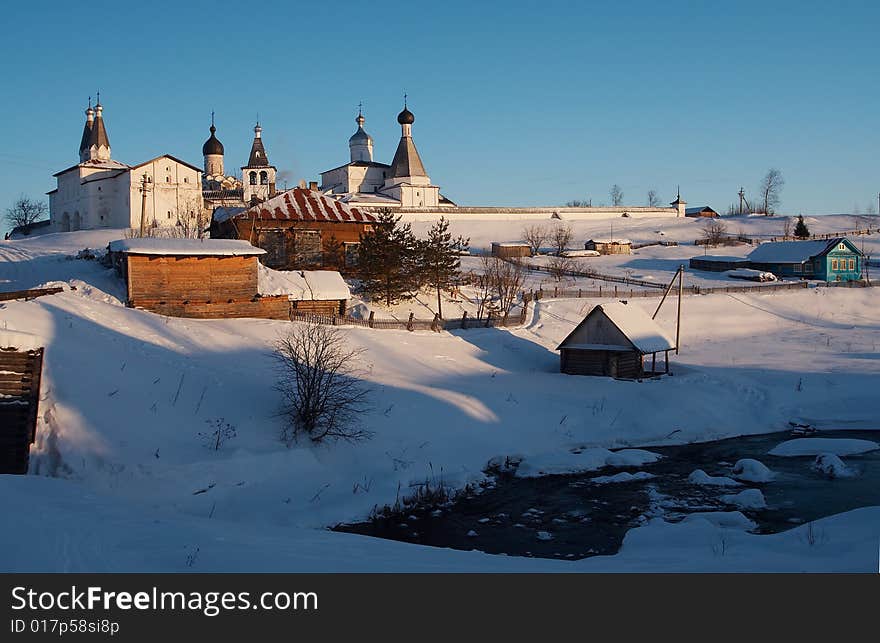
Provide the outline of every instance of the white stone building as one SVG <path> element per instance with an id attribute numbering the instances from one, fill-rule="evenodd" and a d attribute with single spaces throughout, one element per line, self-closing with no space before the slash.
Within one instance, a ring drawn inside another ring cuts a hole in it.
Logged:
<path id="1" fill-rule="evenodd" d="M 365 120 L 360 109 L 356 121 L 358 128 L 349 140 L 350 162 L 344 165 L 321 173 L 321 190 L 352 205 L 368 207 L 388 207 L 428 209 L 455 205 L 440 195 L 438 186 L 433 185 L 425 169 L 412 137 L 412 125 L 415 119 L 405 104 L 397 119 L 401 126 L 402 136 L 390 166 L 373 160 L 373 138 L 362 128 Z"/>
<path id="2" fill-rule="evenodd" d="M 103 117 L 103 106 L 99 103 L 94 107 L 88 106 L 79 152 L 79 163 L 55 174 L 57 187 L 49 193 L 50 225 L 56 232 L 102 228 L 139 228 L 142 220 L 145 226 L 174 226 L 179 223 L 193 227 L 203 211 L 201 172 L 199 168 L 167 154 L 136 165 L 129 165 L 112 159 L 110 145 Z"/>

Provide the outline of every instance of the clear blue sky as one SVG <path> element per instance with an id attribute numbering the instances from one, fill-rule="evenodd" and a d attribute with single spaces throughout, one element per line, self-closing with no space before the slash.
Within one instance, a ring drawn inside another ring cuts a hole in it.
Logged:
<path id="1" fill-rule="evenodd" d="M 76 162 L 87 97 L 100 90 L 114 158 L 133 164 L 165 152 L 199 165 L 212 109 L 217 112 L 218 136 L 225 145 L 227 169 L 246 163 L 255 118 L 259 112 L 270 160 L 294 182 L 346 162 L 358 102 L 363 100 L 377 160 L 390 162 L 400 134 L 396 119 L 405 91 L 416 118 L 413 135 L 429 173 L 445 194 L 462 205 L 555 205 L 577 197 L 607 203 L 610 185 L 620 183 L 627 204 L 641 204 L 652 187 L 670 201 L 678 183 L 689 203 L 725 209 L 741 185 L 753 195 L 767 168 L 780 167 L 786 179 L 781 210 L 791 213 L 864 212 L 880 191 L 878 100 L 880 2 L 554 2 L 404 2 L 218 2 L 23 2 L 3 6 L 4 36 L 0 41 L 5 119 L 0 157 L 0 206 L 5 209 L 19 193 L 40 197 L 55 186 L 51 174 Z"/>

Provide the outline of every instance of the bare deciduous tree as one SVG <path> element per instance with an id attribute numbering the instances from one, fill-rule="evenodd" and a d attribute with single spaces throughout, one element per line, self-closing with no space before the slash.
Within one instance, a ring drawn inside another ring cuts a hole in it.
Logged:
<path id="1" fill-rule="evenodd" d="M 785 217 L 783 221 L 783 237 L 786 238 L 791 237 L 793 225 L 791 217 Z"/>
<path id="2" fill-rule="evenodd" d="M 47 207 L 45 202 L 32 200 L 22 194 L 6 211 L 4 218 L 9 226 L 14 227 L 21 227 L 24 234 L 28 234 L 30 226 L 47 215 Z"/>
<path id="3" fill-rule="evenodd" d="M 555 226 L 550 233 L 550 240 L 556 255 L 561 256 L 563 252 L 567 249 L 572 240 L 573 236 L 572 227 L 568 224 L 560 224 Z"/>
<path id="4" fill-rule="evenodd" d="M 372 433 L 361 428 L 360 415 L 368 409 L 369 388 L 359 379 L 355 363 L 363 351 L 347 347 L 343 332 L 335 327 L 309 323 L 296 325 L 291 332 L 276 343 L 275 355 L 279 368 L 279 380 L 276 387 L 283 396 L 282 416 L 286 419 L 280 437 L 289 447 L 303 435 L 315 443 L 340 440 L 355 442 L 372 437 Z"/>
<path id="5" fill-rule="evenodd" d="M 614 184 L 610 190 L 610 195 L 613 206 L 618 206 L 622 205 L 624 194 L 621 187 L 617 184 Z"/>
<path id="6" fill-rule="evenodd" d="M 522 233 L 524 241 L 529 245 L 532 256 L 539 254 L 541 248 L 548 238 L 548 231 L 545 225 L 539 224 L 525 226 Z"/>
<path id="7" fill-rule="evenodd" d="M 497 257 L 483 256 L 482 261 L 483 272 L 488 276 L 488 286 L 497 301 L 498 306 L 504 317 L 508 316 L 524 286 L 526 273 L 526 267 L 519 260 L 504 260 Z"/>
<path id="8" fill-rule="evenodd" d="M 578 199 L 574 199 L 569 201 L 565 204 L 566 207 L 581 208 L 592 207 L 591 199 L 582 200 Z"/>
<path id="9" fill-rule="evenodd" d="M 660 199 L 658 194 L 656 190 L 652 189 L 647 192 L 647 205 L 650 207 L 658 207 L 660 204 Z"/>
<path id="10" fill-rule="evenodd" d="M 775 207 L 779 204 L 781 190 L 785 182 L 783 177 L 781 171 L 775 168 L 771 168 L 765 176 L 761 184 L 760 191 L 762 199 L 763 209 L 763 214 L 772 214 Z"/>
<path id="11" fill-rule="evenodd" d="M 557 282 L 561 281 L 568 273 L 572 271 L 574 267 L 574 263 L 570 258 L 559 256 L 555 256 L 550 258 L 548 265 L 548 270 Z"/>
<path id="12" fill-rule="evenodd" d="M 727 238 L 727 227 L 724 222 L 712 218 L 704 227 L 702 233 L 703 238 L 707 246 L 717 246 L 726 242 Z"/>

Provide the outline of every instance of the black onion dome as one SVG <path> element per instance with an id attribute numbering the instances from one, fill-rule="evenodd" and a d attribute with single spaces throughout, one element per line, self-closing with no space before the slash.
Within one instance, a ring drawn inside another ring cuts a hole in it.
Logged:
<path id="1" fill-rule="evenodd" d="M 224 155 L 224 148 L 221 142 L 215 137 L 216 128 L 212 125 L 210 129 L 211 134 L 208 140 L 204 144 L 202 149 L 203 155 Z"/>
<path id="2" fill-rule="evenodd" d="M 402 112 L 400 112 L 397 118 L 398 123 L 402 125 L 405 124 L 413 124 L 415 119 L 413 113 L 409 111 L 405 106 Z"/>

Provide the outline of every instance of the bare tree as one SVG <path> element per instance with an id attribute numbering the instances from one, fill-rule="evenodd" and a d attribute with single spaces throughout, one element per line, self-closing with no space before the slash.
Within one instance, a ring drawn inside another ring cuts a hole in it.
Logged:
<path id="1" fill-rule="evenodd" d="M 559 224 L 554 227 L 550 235 L 551 243 L 557 256 L 561 256 L 563 252 L 567 249 L 573 238 L 573 234 L 570 224 Z"/>
<path id="2" fill-rule="evenodd" d="M 787 238 L 791 237 L 793 225 L 791 217 L 785 217 L 783 221 L 783 237 Z"/>
<path id="3" fill-rule="evenodd" d="M 47 212 L 47 207 L 45 202 L 32 200 L 22 194 L 6 211 L 4 219 L 13 228 L 18 227 L 22 228 L 22 232 L 27 235 L 30 231 L 30 226 L 46 216 Z"/>
<path id="4" fill-rule="evenodd" d="M 549 233 L 545 225 L 539 224 L 525 226 L 522 232 L 524 241 L 530 246 L 532 256 L 539 254 L 541 248 L 548 238 Z"/>
<path id="5" fill-rule="evenodd" d="M 705 225 L 702 232 L 703 238 L 707 246 L 717 246 L 726 242 L 727 238 L 727 227 L 724 222 L 715 219 L 711 219 Z"/>
<path id="6" fill-rule="evenodd" d="M 488 278 L 488 285 L 496 299 L 502 314 L 507 317 L 517 300 L 518 296 L 522 290 L 525 282 L 526 268 L 520 261 L 512 260 L 504 260 L 497 257 L 485 257 L 483 261 L 483 269 Z"/>
<path id="7" fill-rule="evenodd" d="M 310 323 L 296 324 L 291 332 L 276 343 L 275 354 L 279 369 L 279 379 L 276 388 L 283 396 L 282 414 L 286 420 L 280 438 L 289 446 L 303 435 L 315 443 L 340 440 L 355 442 L 372 437 L 372 433 L 361 428 L 360 415 L 367 410 L 370 390 L 358 377 L 354 364 L 363 351 L 347 347 L 342 330 L 331 326 Z"/>
<path id="8" fill-rule="evenodd" d="M 548 265 L 548 270 L 557 282 L 561 281 L 568 273 L 572 271 L 574 267 L 574 263 L 570 258 L 559 256 L 555 256 L 550 258 Z"/>
<path id="9" fill-rule="evenodd" d="M 647 192 L 647 205 L 650 207 L 658 207 L 660 204 L 660 199 L 658 194 L 656 190 L 652 189 Z"/>
<path id="10" fill-rule="evenodd" d="M 614 184 L 610 190 L 610 195 L 613 206 L 618 206 L 622 205 L 624 194 L 621 187 L 617 184 Z"/>
<path id="11" fill-rule="evenodd" d="M 469 279 L 476 289 L 475 301 L 477 305 L 477 319 L 482 319 L 485 312 L 491 301 L 493 288 L 490 266 L 492 261 L 498 259 L 484 254 L 481 258 L 482 271 L 478 273 L 471 273 Z"/>
<path id="12" fill-rule="evenodd" d="M 763 214 L 772 214 L 775 207 L 780 203 L 780 194 L 785 182 L 783 177 L 781 171 L 775 168 L 770 168 L 762 181 L 760 189 L 763 205 Z"/>
<path id="13" fill-rule="evenodd" d="M 581 199 L 575 199 L 568 201 L 565 205 L 566 207 L 581 208 L 592 207 L 591 199 L 579 200 Z"/>

